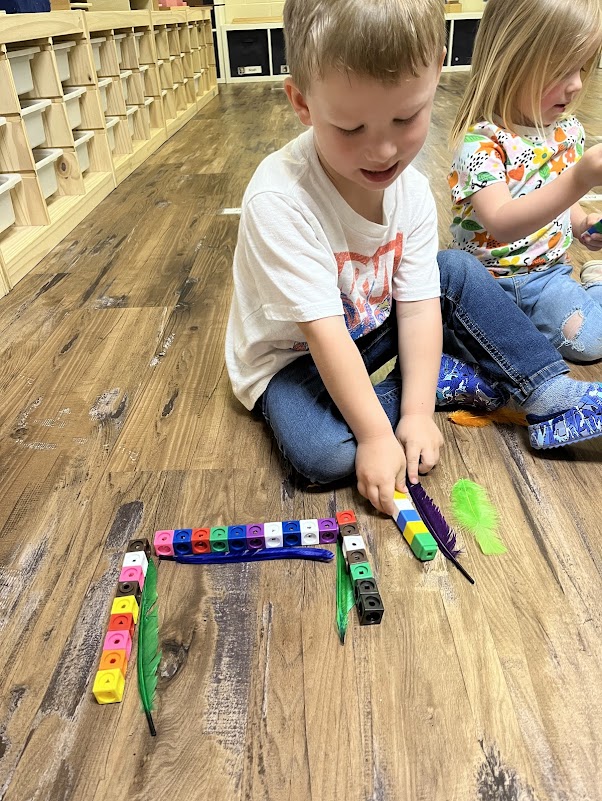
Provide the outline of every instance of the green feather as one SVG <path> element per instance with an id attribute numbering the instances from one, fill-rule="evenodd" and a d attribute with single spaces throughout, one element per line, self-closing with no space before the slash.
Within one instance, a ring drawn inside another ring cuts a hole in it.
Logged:
<path id="1" fill-rule="evenodd" d="M 348 623 L 348 617 L 350 610 L 355 606 L 355 600 L 353 586 L 347 567 L 340 542 L 337 541 L 337 553 L 336 557 L 337 563 L 336 590 L 336 619 L 338 632 L 341 644 L 344 644 L 345 636 Z"/>
<path id="2" fill-rule="evenodd" d="M 474 536 L 484 554 L 502 554 L 507 550 L 499 536 L 497 530 L 499 518 L 497 511 L 489 499 L 485 488 L 467 479 L 461 479 L 454 484 L 451 493 L 451 499 L 453 514 L 460 525 Z"/>
<path id="3" fill-rule="evenodd" d="M 161 656 L 159 649 L 158 612 L 156 604 L 158 596 L 157 591 L 157 569 L 152 559 L 149 559 L 148 568 L 142 592 L 138 628 L 138 641 L 137 662 L 138 684 L 139 692 L 143 708 L 146 714 L 151 734 L 155 736 L 156 732 L 151 714 L 158 678 L 157 672 Z"/>

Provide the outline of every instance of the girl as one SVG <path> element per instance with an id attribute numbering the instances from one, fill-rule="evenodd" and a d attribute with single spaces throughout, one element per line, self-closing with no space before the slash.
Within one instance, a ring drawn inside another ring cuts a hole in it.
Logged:
<path id="1" fill-rule="evenodd" d="M 470 80 L 460 106 L 451 135 L 456 154 L 448 180 L 452 192 L 454 217 L 451 228 L 456 246 L 477 256 L 513 299 L 565 358 L 581 363 L 602 358 L 602 279 L 594 261 L 592 276 L 584 269 L 581 285 L 572 279 L 567 251 L 575 235 L 590 251 L 602 250 L 602 235 L 586 232 L 602 216 L 601 212 L 587 215 L 578 202 L 592 187 L 602 185 L 602 143 L 584 152 L 584 129 L 572 112 L 598 64 L 602 49 L 602 7 L 599 0 L 489 0 L 476 37 Z"/>

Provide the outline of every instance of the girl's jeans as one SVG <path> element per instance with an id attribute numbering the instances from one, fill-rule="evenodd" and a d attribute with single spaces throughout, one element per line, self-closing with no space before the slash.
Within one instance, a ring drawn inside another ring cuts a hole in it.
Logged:
<path id="1" fill-rule="evenodd" d="M 589 362 L 602 358 L 602 283 L 581 284 L 571 278 L 572 266 L 562 263 L 541 271 L 497 279 L 499 284 L 532 321 L 564 358 L 577 362 Z M 576 336 L 570 339 L 563 333 L 564 323 L 576 312 L 580 314 L 582 322 Z"/>
<path id="2" fill-rule="evenodd" d="M 552 377 L 568 372 L 568 368 L 555 349 L 475 258 L 463 251 L 451 250 L 437 254 L 441 277 L 441 309 L 447 337 L 458 342 L 494 381 L 499 382 L 520 405 L 536 388 Z M 356 443 L 353 434 L 328 394 L 310 354 L 298 358 L 274 376 L 257 404 L 274 435 L 281 451 L 299 473 L 314 483 L 331 483 L 354 473 Z M 397 355 L 398 346 L 395 308 L 384 324 L 355 341 L 369 375 L 373 373 Z M 388 377 L 373 388 L 393 428 L 400 422 L 401 375 L 397 364 Z"/>

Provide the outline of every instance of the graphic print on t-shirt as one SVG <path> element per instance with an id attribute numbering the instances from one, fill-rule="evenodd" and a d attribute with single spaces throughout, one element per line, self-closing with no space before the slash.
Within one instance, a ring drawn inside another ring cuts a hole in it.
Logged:
<path id="1" fill-rule="evenodd" d="M 398 232 L 396 238 L 388 243 L 379 247 L 371 256 L 353 252 L 335 252 L 338 271 L 338 281 L 345 314 L 346 326 L 354 340 L 376 328 L 386 320 L 391 312 L 392 300 L 391 286 L 393 278 L 399 267 L 403 251 L 403 234 Z"/>

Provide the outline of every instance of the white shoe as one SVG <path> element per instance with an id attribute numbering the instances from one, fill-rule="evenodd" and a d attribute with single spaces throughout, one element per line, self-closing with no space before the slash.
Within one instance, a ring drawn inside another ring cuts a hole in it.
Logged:
<path id="1" fill-rule="evenodd" d="M 593 260 L 585 263 L 582 268 L 580 275 L 581 283 L 585 285 L 597 282 L 602 282 L 602 260 Z"/>

